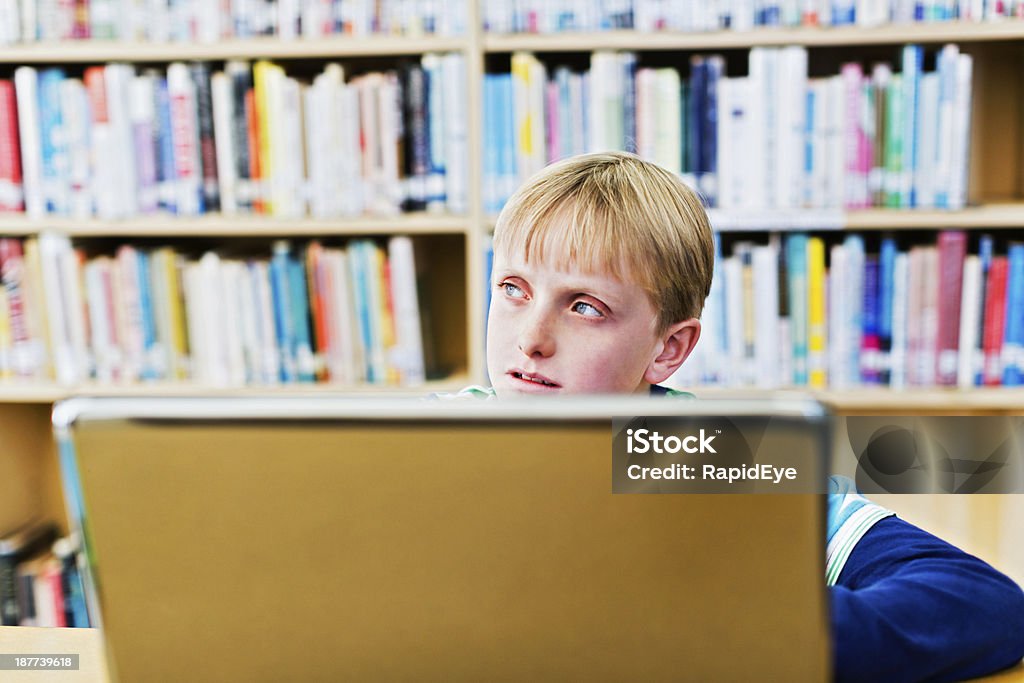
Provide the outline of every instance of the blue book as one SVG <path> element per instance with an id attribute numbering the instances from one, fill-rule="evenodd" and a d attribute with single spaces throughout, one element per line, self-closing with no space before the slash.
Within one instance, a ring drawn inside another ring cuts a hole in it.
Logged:
<path id="1" fill-rule="evenodd" d="M 294 342 L 293 354 L 296 361 L 296 375 L 300 382 L 315 382 L 315 363 L 311 333 L 309 291 L 307 284 L 303 262 L 290 254 L 287 262 L 288 276 L 289 311 Z"/>
<path id="2" fill-rule="evenodd" d="M 280 361 L 279 376 L 281 381 L 287 383 L 294 382 L 297 378 L 295 350 L 295 336 L 290 308 L 291 300 L 289 293 L 289 261 L 290 245 L 285 241 L 277 241 L 273 247 L 273 253 L 269 266 L 275 326 Z"/>
<path id="3" fill-rule="evenodd" d="M 372 245 L 366 240 L 357 240 L 350 243 L 347 250 L 353 286 L 358 330 L 364 352 L 364 368 L 366 380 L 370 383 L 384 379 L 376 377 L 376 369 L 372 361 L 373 349 L 373 337 L 370 304 L 370 296 L 365 252 L 368 246 L 372 250 Z"/>
<path id="4" fill-rule="evenodd" d="M 814 89 L 808 88 L 806 94 L 804 140 L 804 169 L 806 178 L 813 178 L 815 173 L 814 162 L 815 112 L 816 97 Z M 807 206 L 812 206 L 812 197 L 811 182 L 804 182 L 804 201 Z"/>
<path id="5" fill-rule="evenodd" d="M 717 206 L 718 191 L 717 174 L 717 144 L 718 130 L 717 121 L 718 115 L 717 97 L 718 83 L 724 75 L 725 66 L 723 57 L 719 55 L 712 55 L 705 60 L 705 86 L 701 144 L 702 175 L 699 181 L 699 186 L 708 206 Z"/>
<path id="6" fill-rule="evenodd" d="M 706 75 L 707 71 L 704 56 L 695 56 L 690 59 L 691 69 L 689 83 L 690 96 L 687 119 L 688 143 L 691 155 L 691 169 L 694 174 L 700 190 L 700 180 L 707 169 L 704 157 L 704 134 L 706 105 L 705 101 L 706 93 Z"/>
<path id="7" fill-rule="evenodd" d="M 499 210 L 498 194 L 500 169 L 500 158 L 498 126 L 498 115 L 496 103 L 497 95 L 497 76 L 493 74 L 484 74 L 483 93 L 482 92 L 483 106 L 483 202 L 485 214 L 496 214 Z"/>
<path id="8" fill-rule="evenodd" d="M 160 208 L 171 213 L 177 213 L 174 187 L 177 177 L 174 152 L 169 94 L 165 78 L 158 78 L 156 82 L 156 123 L 157 181 Z"/>
<path id="9" fill-rule="evenodd" d="M 555 80 L 558 90 L 558 107 L 559 111 L 558 118 L 559 132 L 558 136 L 559 144 L 559 157 L 563 158 L 571 155 L 573 131 L 574 124 L 570 93 L 570 82 L 572 75 L 568 67 L 558 67 L 555 72 Z"/>
<path id="10" fill-rule="evenodd" d="M 786 251 L 789 297 L 791 336 L 793 351 L 793 384 L 797 386 L 808 385 L 808 292 L 807 253 L 807 235 L 798 233 L 787 235 L 785 245 Z"/>
<path id="11" fill-rule="evenodd" d="M 935 113 L 939 118 L 938 129 L 941 133 L 948 116 L 955 110 L 958 51 L 950 45 L 941 50 L 937 58 L 937 68 L 939 83 L 939 110 Z M 952 167 L 952 163 L 943 163 L 947 159 L 951 159 L 952 150 L 937 150 L 938 160 L 935 181 L 935 204 L 937 208 L 950 208 L 950 192 L 954 175 L 960 172 Z M 948 125 L 953 126 L 952 120 L 948 120 Z"/>
<path id="12" fill-rule="evenodd" d="M 1008 250 L 1008 270 L 1004 336 L 1002 355 L 1004 362 L 1002 382 L 1004 386 L 1019 386 L 1024 384 L 1024 243 L 1012 243 Z"/>
<path id="13" fill-rule="evenodd" d="M 635 154 L 637 150 L 636 88 L 636 80 L 637 58 L 635 53 L 628 52 L 622 54 L 623 78 L 623 133 L 624 137 L 622 150 Z"/>
<path id="14" fill-rule="evenodd" d="M 138 283 L 143 339 L 143 355 L 141 373 L 142 379 L 147 380 L 159 379 L 160 375 L 157 364 L 160 360 L 154 357 L 157 352 L 157 337 L 155 315 L 155 305 L 153 299 L 153 289 L 151 283 L 150 262 L 151 256 L 140 249 L 136 249 L 137 261 Z"/>
<path id="15" fill-rule="evenodd" d="M 429 153 L 426 190 L 426 199 L 428 207 L 443 207 L 447 200 L 445 179 L 447 171 L 444 128 L 446 115 L 443 109 L 442 64 L 441 59 L 424 59 L 423 63 L 426 92 L 426 110 L 428 145 Z"/>
<path id="16" fill-rule="evenodd" d="M 978 316 L 977 345 L 976 344 L 977 353 L 983 356 L 984 324 L 984 313 L 988 296 L 988 277 L 994 253 L 994 241 L 991 235 L 985 234 L 980 237 L 978 253 L 981 267 L 981 300 L 979 305 L 982 314 Z M 974 386 L 984 386 L 984 379 L 983 366 L 979 362 L 974 378 Z"/>
<path id="17" fill-rule="evenodd" d="M 846 356 L 843 361 L 846 378 L 853 382 L 860 377 L 860 352 L 863 336 L 863 317 L 865 262 L 865 247 L 863 237 L 857 233 L 846 236 L 843 245 L 847 255 L 847 277 L 846 292 L 850 298 L 846 307 L 847 317 L 841 327 L 846 337 Z"/>
<path id="18" fill-rule="evenodd" d="M 904 115 L 903 128 L 901 206 L 910 208 L 917 207 L 916 186 L 916 176 L 919 158 L 919 135 L 921 127 L 920 117 L 925 113 L 919 111 L 919 100 L 923 53 L 923 48 L 919 45 L 907 45 L 903 47 L 902 60 L 902 69 L 903 109 Z"/>
<path id="19" fill-rule="evenodd" d="M 867 256 L 864 265 L 864 281 L 863 314 L 862 324 L 863 332 L 861 348 L 861 368 L 860 377 L 862 382 L 866 384 L 878 384 L 880 380 L 880 375 L 877 361 L 879 348 L 879 317 L 880 311 L 879 258 L 875 256 Z"/>
<path id="20" fill-rule="evenodd" d="M 512 74 L 502 74 L 497 80 L 498 96 L 498 141 L 500 178 L 498 196 L 498 211 L 502 208 L 512 195 L 518 180 L 515 157 L 515 120 L 513 116 L 514 104 L 512 81 Z"/>
<path id="21" fill-rule="evenodd" d="M 879 300 L 877 319 L 877 325 L 881 357 L 880 362 L 879 383 L 888 384 L 890 375 L 889 360 L 892 346 L 893 318 L 893 299 L 895 268 L 895 262 L 897 254 L 897 248 L 895 240 L 889 236 L 882 240 L 878 262 L 878 278 Z"/>
<path id="22" fill-rule="evenodd" d="M 718 383 L 726 381 L 725 365 L 728 357 L 728 331 L 726 310 L 725 277 L 722 268 L 723 259 L 720 233 L 716 231 L 712 233 L 714 246 L 714 265 L 712 282 L 708 298 L 708 304 L 714 317 L 713 324 L 714 336 L 706 342 L 713 346 L 712 357 L 717 359 L 718 363 L 705 374 L 704 380 L 711 383 Z"/>
<path id="23" fill-rule="evenodd" d="M 65 78 L 63 70 L 57 68 L 45 69 L 39 74 L 38 89 L 39 122 L 41 149 L 41 162 L 43 198 L 47 213 L 59 215 L 67 215 L 70 209 L 68 172 L 70 164 L 60 105 L 60 84 Z"/>

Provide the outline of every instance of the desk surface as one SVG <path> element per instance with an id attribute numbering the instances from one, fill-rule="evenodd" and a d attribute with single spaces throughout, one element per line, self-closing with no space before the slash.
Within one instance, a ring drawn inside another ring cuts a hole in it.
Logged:
<path id="1" fill-rule="evenodd" d="M 79 654 L 80 666 L 79 671 L 61 671 L 3 672 L 3 680 L 18 683 L 22 680 L 33 683 L 106 683 L 109 679 L 105 660 L 103 656 L 101 639 L 96 629 L 72 629 L 16 627 L 0 627 L 0 654 Z M 1006 671 L 974 680 L 989 683 L 1024 683 L 1024 662 Z"/>

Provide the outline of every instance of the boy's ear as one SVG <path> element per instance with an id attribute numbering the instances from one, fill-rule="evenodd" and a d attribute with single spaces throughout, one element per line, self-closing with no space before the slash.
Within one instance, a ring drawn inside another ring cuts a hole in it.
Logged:
<path id="1" fill-rule="evenodd" d="M 657 384 L 669 378 L 682 364 L 690 354 L 699 340 L 701 329 L 701 323 L 696 317 L 673 324 L 667 329 L 662 338 L 662 348 L 656 357 L 652 360 L 644 374 L 644 381 L 653 384 Z"/>

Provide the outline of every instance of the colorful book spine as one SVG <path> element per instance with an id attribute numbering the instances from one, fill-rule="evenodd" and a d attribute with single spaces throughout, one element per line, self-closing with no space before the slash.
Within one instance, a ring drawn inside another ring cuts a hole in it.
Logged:
<path id="1" fill-rule="evenodd" d="M 959 356 L 959 334 L 961 311 L 961 294 L 963 286 L 963 270 L 967 246 L 967 236 L 964 231 L 956 230 L 941 231 L 938 238 L 939 277 L 938 296 L 938 343 L 935 373 L 937 385 L 955 386 L 957 382 L 957 372 Z"/>
<path id="2" fill-rule="evenodd" d="M 808 238 L 807 247 L 808 294 L 808 375 L 810 387 L 823 388 L 827 383 L 826 337 L 827 331 L 825 277 L 825 251 L 823 239 L 816 237 Z"/>
<path id="3" fill-rule="evenodd" d="M 1024 383 L 1024 243 L 1012 243 L 1008 250 L 1008 265 L 1004 339 L 1002 353 L 1003 376 L 1002 380 L 1003 386 L 1018 386 Z"/>

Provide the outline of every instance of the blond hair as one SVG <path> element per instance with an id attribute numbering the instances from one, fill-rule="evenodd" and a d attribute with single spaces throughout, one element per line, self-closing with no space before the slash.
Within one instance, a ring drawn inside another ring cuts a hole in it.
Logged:
<path id="1" fill-rule="evenodd" d="M 525 261 L 569 261 L 587 272 L 606 272 L 621 280 L 628 278 L 643 288 L 657 311 L 660 331 L 674 323 L 699 316 L 710 289 L 713 270 L 714 248 L 710 223 L 697 195 L 669 171 L 629 153 L 605 152 L 576 156 L 549 166 L 530 178 L 508 201 L 498 218 L 494 233 L 495 251 L 509 255 L 519 248 Z"/>

